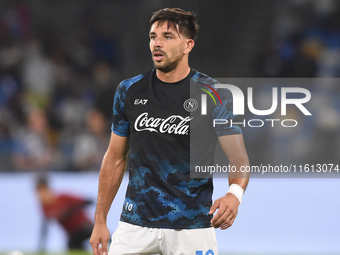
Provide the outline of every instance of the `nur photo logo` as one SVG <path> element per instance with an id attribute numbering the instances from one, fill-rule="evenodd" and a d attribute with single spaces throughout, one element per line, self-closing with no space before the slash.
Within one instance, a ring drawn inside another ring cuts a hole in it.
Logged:
<path id="1" fill-rule="evenodd" d="M 255 96 L 253 91 L 257 89 L 252 87 L 247 87 L 246 92 L 247 90 L 246 96 L 238 86 L 231 84 L 216 84 L 212 86 L 204 84 L 204 88 L 196 87 L 206 93 L 201 94 L 201 115 L 207 115 L 208 108 L 207 95 L 209 95 L 215 106 L 224 107 L 222 101 L 227 99 L 222 99 L 218 92 L 222 89 L 230 91 L 233 100 L 232 103 L 233 115 L 236 116 L 246 116 L 246 110 L 251 114 L 260 117 L 256 118 L 244 119 L 240 121 L 240 117 L 239 117 L 237 122 L 233 119 L 213 119 L 213 126 L 220 125 L 229 125 L 231 126 L 236 125 L 246 127 L 262 127 L 267 123 L 272 127 L 279 123 L 283 127 L 296 127 L 298 124 L 298 120 L 294 118 L 277 118 L 278 114 L 275 114 L 276 118 L 270 118 L 270 116 L 277 112 L 278 108 L 280 108 L 280 117 L 287 117 L 287 110 L 288 106 L 293 108 L 305 116 L 312 116 L 312 113 L 307 108 L 305 104 L 311 100 L 311 93 L 308 89 L 300 87 L 272 87 L 270 96 L 266 98 L 266 101 L 270 101 L 271 103 L 270 107 L 263 109 L 258 109 L 255 105 Z M 295 97 L 291 98 L 293 94 Z"/>

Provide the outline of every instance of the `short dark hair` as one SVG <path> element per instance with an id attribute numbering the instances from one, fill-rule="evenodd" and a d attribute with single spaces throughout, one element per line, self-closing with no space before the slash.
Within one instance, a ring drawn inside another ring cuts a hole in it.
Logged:
<path id="1" fill-rule="evenodd" d="M 173 26 L 176 30 L 176 31 L 185 35 L 189 38 L 195 40 L 196 40 L 198 31 L 199 30 L 199 26 L 197 23 L 195 14 L 189 11 L 185 11 L 179 8 L 166 8 L 157 11 L 153 13 L 153 15 L 150 20 L 150 27 L 156 22 L 158 22 L 158 25 L 162 25 L 164 22 L 168 22 L 168 27 Z M 177 31 L 177 30 L 177 25 L 179 29 L 179 31 Z"/>

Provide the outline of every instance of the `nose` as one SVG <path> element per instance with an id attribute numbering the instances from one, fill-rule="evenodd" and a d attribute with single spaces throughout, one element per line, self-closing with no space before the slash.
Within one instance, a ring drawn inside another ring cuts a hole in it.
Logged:
<path id="1" fill-rule="evenodd" d="M 154 45 L 152 46 L 156 47 L 160 47 L 161 49 L 162 45 L 161 41 L 157 38 L 156 38 L 154 42 Z"/>

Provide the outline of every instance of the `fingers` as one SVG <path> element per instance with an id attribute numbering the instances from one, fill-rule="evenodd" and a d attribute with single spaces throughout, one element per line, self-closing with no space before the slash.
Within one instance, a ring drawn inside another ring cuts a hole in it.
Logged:
<path id="1" fill-rule="evenodd" d="M 94 255 L 107 255 L 107 248 L 108 240 L 105 239 L 105 238 L 91 237 L 90 242 L 92 249 Z"/>
<path id="2" fill-rule="evenodd" d="M 106 224 L 97 224 L 96 226 L 95 224 L 90 240 L 90 242 L 92 249 L 94 255 L 107 255 L 108 251 L 107 246 L 110 239 L 110 233 L 106 226 Z"/>
<path id="3" fill-rule="evenodd" d="M 223 230 L 229 228 L 233 223 L 237 215 L 239 203 L 236 203 L 234 197 L 230 196 L 225 196 L 225 197 L 215 201 L 209 213 L 213 211 L 214 212 L 218 209 L 217 213 L 215 215 L 212 219 L 211 221 L 211 225 L 215 228 L 221 228 L 221 230 Z"/>
<path id="4" fill-rule="evenodd" d="M 107 255 L 108 251 L 107 253 L 107 248 L 108 240 L 104 241 L 103 241 L 100 249 L 101 253 L 101 255 Z"/>
<path id="5" fill-rule="evenodd" d="M 237 214 L 238 213 L 233 210 L 229 208 L 227 208 L 223 214 L 217 221 L 213 222 L 213 227 L 217 228 L 221 228 L 222 230 L 227 228 L 231 226 L 233 223 L 236 217 Z"/>
<path id="6" fill-rule="evenodd" d="M 225 224 L 224 224 L 219 228 L 222 230 L 224 230 L 230 227 L 230 225 L 231 227 L 236 217 L 235 215 L 231 215 L 230 218 L 227 219 Z"/>
<path id="7" fill-rule="evenodd" d="M 213 205 L 212 205 L 210 209 L 209 214 L 210 215 L 214 213 L 215 213 L 216 210 L 219 206 L 219 199 L 215 201 Z"/>
<path id="8" fill-rule="evenodd" d="M 93 253 L 93 255 L 107 255 L 108 251 L 107 250 L 107 243 L 109 242 L 102 242 L 104 243 L 99 243 L 91 244 Z"/>
<path id="9" fill-rule="evenodd" d="M 99 252 L 99 243 L 96 243 L 94 244 L 90 242 L 92 249 L 93 255 L 100 255 Z"/>
<path id="10" fill-rule="evenodd" d="M 225 224 L 227 219 L 230 214 L 230 210 L 229 212 L 228 208 L 220 208 L 216 214 L 211 221 L 213 227 L 218 228 Z"/>
<path id="11" fill-rule="evenodd" d="M 221 207 L 214 216 L 211 221 L 212 226 L 216 227 L 214 226 L 217 224 L 223 223 L 221 222 L 225 219 L 223 218 L 222 218 L 225 213 L 226 209 L 227 208 Z"/>

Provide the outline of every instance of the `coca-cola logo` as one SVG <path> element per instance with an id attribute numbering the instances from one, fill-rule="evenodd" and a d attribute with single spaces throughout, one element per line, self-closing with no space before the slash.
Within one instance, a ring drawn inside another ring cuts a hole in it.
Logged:
<path id="1" fill-rule="evenodd" d="M 172 115 L 167 118 L 159 118 L 149 117 L 147 111 L 138 116 L 135 122 L 134 127 L 136 131 L 148 131 L 152 132 L 163 133 L 183 135 L 188 135 L 189 131 L 189 123 L 194 117 L 183 117 L 179 115 Z"/>

